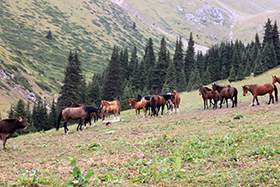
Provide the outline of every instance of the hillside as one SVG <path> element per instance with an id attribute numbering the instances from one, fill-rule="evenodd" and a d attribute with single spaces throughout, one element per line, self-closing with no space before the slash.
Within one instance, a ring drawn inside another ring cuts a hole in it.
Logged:
<path id="1" fill-rule="evenodd" d="M 271 0 L 267 1 L 237 1 L 233 3 L 229 1 L 220 2 L 216 1 L 167 1 L 112 1 L 108 0 L 102 1 L 78 1 L 72 0 L 68 1 L 40 0 L 32 1 L 0 0 L 0 68 L 1 72 L 0 107 L 1 117 L 6 116 L 11 104 L 15 104 L 19 98 L 32 100 L 39 97 L 50 103 L 52 99 L 57 97 L 63 78 L 68 56 L 70 50 L 78 52 L 86 79 L 88 82 L 94 73 L 102 72 L 107 65 L 111 54 L 113 45 L 123 47 L 127 46 L 130 54 L 132 47 L 136 44 L 139 58 L 143 55 L 145 46 L 149 37 L 153 39 L 155 52 L 157 55 L 160 40 L 164 36 L 171 54 L 173 54 L 176 38 L 181 35 L 186 46 L 190 32 L 193 32 L 196 50 L 206 51 L 208 47 L 221 41 L 238 38 L 245 42 L 251 41 L 256 32 L 262 32 L 263 26 L 269 16 L 273 21 L 279 17 L 279 2 Z M 51 40 L 45 37 L 51 32 Z"/>
<path id="2" fill-rule="evenodd" d="M 57 131 L 53 130 L 20 136 L 7 141 L 6 152 L 0 152 L 0 185 L 24 185 L 41 184 L 45 186 L 64 186 L 68 183 L 86 184 L 86 175 L 89 171 L 94 172 L 87 182 L 89 186 L 141 186 L 145 185 L 154 186 L 181 186 L 187 184 L 191 186 L 280 186 L 278 170 L 280 158 L 279 135 L 279 103 L 267 106 L 268 96 L 259 96 L 260 106 L 250 107 L 252 96 L 249 92 L 244 98 L 242 94 L 242 86 L 246 84 L 263 83 L 271 82 L 271 76 L 279 72 L 280 68 L 276 68 L 258 77 L 249 77 L 242 81 L 231 84 L 238 89 L 238 108 L 228 108 L 203 110 L 203 103 L 198 91 L 180 93 L 182 101 L 180 107 L 180 114 L 174 114 L 155 117 L 149 117 L 135 120 L 135 114 L 134 109 L 121 112 L 122 121 L 107 127 L 99 121 L 97 126 L 76 132 L 76 124 L 70 127 L 70 134 L 65 135 L 62 127 Z M 228 84 L 228 81 L 220 81 L 216 84 Z M 86 171 L 78 176 L 82 169 Z M 280 86 L 277 82 L 278 90 Z"/>

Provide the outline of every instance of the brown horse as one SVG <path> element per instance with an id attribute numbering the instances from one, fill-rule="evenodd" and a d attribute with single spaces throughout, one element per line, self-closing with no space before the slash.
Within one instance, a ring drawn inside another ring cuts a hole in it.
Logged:
<path id="1" fill-rule="evenodd" d="M 220 108 L 222 108 L 223 99 L 225 98 L 227 106 L 228 109 L 228 103 L 227 99 L 229 99 L 230 98 L 232 102 L 232 109 L 234 106 L 237 107 L 237 100 L 238 92 L 236 88 L 235 87 L 227 86 L 222 86 L 214 84 L 213 83 L 212 88 L 215 92 L 217 90 L 219 92 Z"/>
<path id="2" fill-rule="evenodd" d="M 90 115 L 85 118 L 84 123 L 86 129 L 87 127 L 87 122 L 88 124 L 89 122 L 90 126 L 91 129 L 91 121 L 93 115 L 94 121 L 93 127 L 94 126 L 96 125 L 96 120 L 97 122 L 99 117 L 97 113 L 93 112 L 94 113 L 90 113 Z M 73 102 L 71 106 L 72 107 L 78 107 L 85 106 L 87 105 L 75 103 Z"/>
<path id="3" fill-rule="evenodd" d="M 152 95 L 150 99 L 150 103 L 152 111 L 151 117 L 152 115 L 157 116 L 158 116 L 158 113 L 160 109 L 161 106 L 162 108 L 162 113 L 161 111 L 162 116 L 163 114 L 164 107 L 166 103 L 166 99 L 162 96 L 158 95 Z"/>
<path id="4" fill-rule="evenodd" d="M 107 118 L 109 114 L 109 118 L 110 117 L 110 113 L 113 112 L 114 114 L 114 121 L 117 117 L 119 120 L 120 112 L 120 102 L 118 101 L 114 101 L 108 102 L 110 101 L 103 100 L 101 103 L 100 108 L 103 107 L 101 115 L 102 116 L 102 120 L 104 120 L 105 114 L 106 111 L 107 113 L 106 118 Z"/>
<path id="5" fill-rule="evenodd" d="M 243 89 L 243 95 L 244 97 L 249 90 L 252 94 L 253 95 L 253 99 L 252 106 L 254 106 L 254 101 L 256 100 L 258 106 L 259 104 L 257 97 L 259 95 L 267 95 L 265 94 L 269 93 L 269 100 L 268 104 L 270 104 L 271 100 L 273 105 L 274 103 L 274 97 L 272 93 L 274 91 L 276 103 L 278 100 L 278 92 L 277 88 L 274 84 L 268 83 L 267 84 L 257 85 L 259 84 L 250 85 L 246 85 L 242 87 Z"/>
<path id="6" fill-rule="evenodd" d="M 82 129 L 82 124 L 85 118 L 91 113 L 96 112 L 100 117 L 100 109 L 94 106 L 81 106 L 83 107 L 67 108 L 66 108 L 60 111 L 58 119 L 56 126 L 56 130 L 58 130 L 60 125 L 61 118 L 63 117 L 64 121 L 64 129 L 66 134 L 68 134 L 69 130 L 67 127 L 67 124 L 70 119 L 74 120 L 78 120 L 79 119 L 80 121 L 77 127 L 77 131 L 79 130 L 79 126 L 81 131 Z"/>
<path id="7" fill-rule="evenodd" d="M 204 102 L 204 111 L 207 107 L 208 110 L 208 100 L 210 100 L 210 105 L 211 107 L 211 102 L 212 98 L 214 100 L 213 109 L 217 108 L 217 102 L 219 99 L 219 93 L 216 89 L 216 91 L 214 91 L 206 87 L 200 87 L 199 90 L 199 95 L 202 95 L 202 98 Z"/>
<path id="8" fill-rule="evenodd" d="M 179 110 L 180 100 L 181 102 L 180 96 L 175 89 L 174 91 L 173 89 L 172 95 L 173 93 L 174 97 L 172 101 L 174 105 L 175 113 L 176 115 L 177 111 L 179 114 Z"/>
<path id="9" fill-rule="evenodd" d="M 272 76 L 272 84 L 275 84 L 277 81 L 280 85 L 280 77 L 274 76 Z"/>
<path id="10" fill-rule="evenodd" d="M 147 113 L 147 105 L 146 105 L 148 101 L 146 100 L 138 101 L 138 100 L 133 98 L 129 98 L 129 104 L 130 106 L 133 105 L 135 109 L 136 115 L 136 120 L 137 118 L 137 112 L 138 110 L 139 117 L 140 119 L 140 109 L 143 109 L 144 111 L 144 116 L 142 117 L 145 117 Z"/>

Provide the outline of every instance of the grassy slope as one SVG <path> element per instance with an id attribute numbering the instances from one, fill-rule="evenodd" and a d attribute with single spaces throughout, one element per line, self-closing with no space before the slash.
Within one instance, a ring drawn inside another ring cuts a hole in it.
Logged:
<path id="1" fill-rule="evenodd" d="M 134 110 L 121 112 L 122 122 L 114 123 L 108 128 L 99 122 L 98 126 L 79 132 L 75 131 L 76 125 L 70 126 L 70 134 L 65 136 L 63 129 L 25 135 L 7 141 L 7 152 L 0 152 L 0 184 L 10 185 L 14 183 L 19 184 L 16 176 L 23 178 L 22 172 L 37 168 L 39 172 L 39 181 L 45 185 L 58 186 L 64 185 L 69 180 L 75 179 L 68 172 L 73 170 L 69 165 L 72 160 L 76 159 L 78 168 L 94 171 L 94 175 L 90 179 L 91 185 L 110 186 L 118 185 L 129 186 L 151 185 L 168 186 L 181 186 L 187 184 L 191 186 L 203 185 L 224 186 L 271 186 L 280 185 L 279 174 L 280 149 L 279 144 L 279 103 L 267 106 L 268 96 L 259 97 L 261 106 L 249 107 L 252 99 L 251 93 L 244 97 L 240 86 L 247 84 L 261 84 L 271 82 L 271 76 L 279 74 L 280 68 L 276 68 L 258 77 L 250 77 L 245 80 L 231 84 L 238 89 L 238 108 L 228 108 L 203 110 L 202 100 L 197 91 L 180 93 L 182 99 L 180 107 L 180 114 L 167 115 L 156 117 L 149 117 L 136 120 Z M 217 84 L 229 84 L 225 81 L 221 81 Z M 233 119 L 238 115 L 245 118 Z M 105 134 L 110 131 L 115 131 L 111 134 Z"/>

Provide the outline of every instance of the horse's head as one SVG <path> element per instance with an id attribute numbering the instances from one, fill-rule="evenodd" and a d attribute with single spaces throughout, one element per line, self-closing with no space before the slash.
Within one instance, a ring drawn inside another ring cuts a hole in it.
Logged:
<path id="1" fill-rule="evenodd" d="M 203 88 L 201 86 L 199 89 L 199 95 L 201 95 L 203 91 Z"/>
<path id="2" fill-rule="evenodd" d="M 175 90 L 173 90 L 172 94 L 175 95 L 177 94 L 177 91 Z"/>
<path id="3" fill-rule="evenodd" d="M 217 90 L 217 85 L 216 84 L 212 84 L 212 88 L 214 91 Z"/>
<path id="4" fill-rule="evenodd" d="M 272 76 L 272 84 L 275 84 L 277 82 L 277 78 L 274 74 L 274 76 Z"/>
<path id="5" fill-rule="evenodd" d="M 132 104 L 132 98 L 129 98 L 129 106 L 133 105 Z"/>
<path id="6" fill-rule="evenodd" d="M 243 89 L 243 95 L 244 97 L 247 93 L 249 89 L 249 86 L 246 85 L 242 87 Z"/>

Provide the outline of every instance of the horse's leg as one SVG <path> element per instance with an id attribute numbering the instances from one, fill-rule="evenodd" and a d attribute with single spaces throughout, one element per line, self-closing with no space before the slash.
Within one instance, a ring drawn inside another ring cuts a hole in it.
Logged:
<path id="1" fill-rule="evenodd" d="M 164 105 L 162 105 L 162 110 L 161 115 L 163 115 L 164 107 Z"/>
<path id="2" fill-rule="evenodd" d="M 69 130 L 67 127 L 67 122 L 69 121 L 65 121 L 64 124 L 65 135 L 66 134 L 68 134 Z"/>
<path id="3" fill-rule="evenodd" d="M 135 119 L 137 119 L 137 109 L 135 107 L 135 111 L 136 117 Z"/>
<path id="4" fill-rule="evenodd" d="M 257 97 L 256 95 L 255 99 L 257 103 L 258 106 L 259 104 L 259 102 Z"/>
<path id="5" fill-rule="evenodd" d="M 223 98 L 221 95 L 220 100 L 221 100 L 220 103 L 220 110 L 222 108 Z"/>

